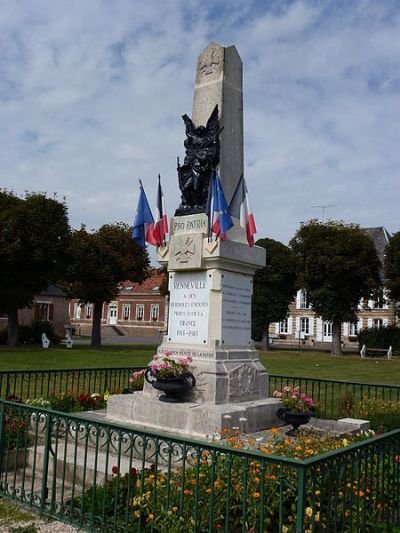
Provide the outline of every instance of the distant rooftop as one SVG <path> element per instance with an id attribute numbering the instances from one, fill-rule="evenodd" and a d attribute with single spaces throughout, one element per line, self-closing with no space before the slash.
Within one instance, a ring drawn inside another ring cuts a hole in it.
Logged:
<path id="1" fill-rule="evenodd" d="M 149 277 L 141 284 L 127 280 L 120 284 L 120 291 L 124 293 L 140 293 L 159 292 L 161 286 L 164 282 L 166 274 L 155 269 L 151 273 Z"/>

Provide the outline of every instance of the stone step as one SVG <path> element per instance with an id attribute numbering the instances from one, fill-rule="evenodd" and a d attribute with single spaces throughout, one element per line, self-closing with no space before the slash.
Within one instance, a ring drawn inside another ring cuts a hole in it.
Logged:
<path id="1" fill-rule="evenodd" d="M 99 449 L 97 454 L 95 448 L 87 447 L 80 445 L 76 447 L 70 444 L 65 448 L 65 443 L 59 443 L 57 449 L 53 448 L 57 455 L 49 454 L 48 473 L 49 477 L 53 477 L 55 472 L 55 477 L 60 480 L 64 478 L 69 483 L 76 482 L 74 483 L 81 485 L 89 486 L 95 482 L 102 485 L 107 479 L 111 479 L 114 474 L 113 470 L 117 469 L 122 476 L 130 472 L 133 467 L 137 470 L 151 467 L 151 463 L 135 459 L 130 460 L 130 454 L 121 455 L 118 463 L 118 456 L 110 452 L 108 453 Z M 38 446 L 35 448 L 29 448 L 27 455 L 27 465 L 30 467 L 35 467 L 35 471 L 43 472 L 45 454 L 45 446 Z"/>

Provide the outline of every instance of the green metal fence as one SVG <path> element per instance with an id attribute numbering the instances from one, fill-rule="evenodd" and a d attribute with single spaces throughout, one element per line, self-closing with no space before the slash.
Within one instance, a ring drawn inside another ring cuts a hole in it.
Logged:
<path id="1" fill-rule="evenodd" d="M 399 522 L 400 473 L 400 429 L 303 462 L 262 453 L 121 426 L 74 415 L 65 414 L 6 401 L 0 401 L 0 495 L 37 507 L 43 513 L 89 531 L 131 532 L 135 531 L 206 532 L 280 532 L 325 531 L 335 532 L 386 531 Z"/>
<path id="2" fill-rule="evenodd" d="M 53 392 L 57 394 L 74 390 L 88 392 L 97 392 L 101 393 L 107 390 L 112 391 L 117 389 L 122 390 L 129 386 L 129 377 L 133 371 L 141 369 L 143 367 L 115 367 L 113 368 L 94 368 L 64 369 L 60 370 L 56 369 L 8 371 L 0 371 L 0 398 L 6 398 L 12 396 L 25 400 L 46 396 Z"/>
<path id="3" fill-rule="evenodd" d="M 371 399 L 376 399 L 400 401 L 400 385 L 378 384 L 309 378 L 292 376 L 276 375 L 269 374 L 269 395 L 272 395 L 275 390 L 282 390 L 285 385 L 294 386 L 300 386 L 301 391 L 312 397 L 319 406 L 320 417 L 334 419 L 341 416 L 341 411 L 342 405 L 350 395 L 354 404 L 366 398 Z"/>
<path id="4" fill-rule="evenodd" d="M 101 393 L 106 391 L 121 390 L 129 387 L 129 378 L 132 372 L 142 367 L 115 367 L 113 368 L 86 368 L 80 369 L 46 370 L 0 371 L 0 398 L 5 398 L 13 396 L 24 400 L 47 396 L 52 392 L 57 394 L 74 390 L 80 392 Z M 354 402 L 368 398 L 400 401 L 400 385 L 391 385 L 351 382 L 269 374 L 269 395 L 273 394 L 274 390 L 281 390 L 286 385 L 295 386 L 299 385 L 301 389 L 314 399 L 319 405 L 320 416 L 326 418 L 336 418 L 341 415 L 341 405 L 346 395 L 350 394 Z"/>

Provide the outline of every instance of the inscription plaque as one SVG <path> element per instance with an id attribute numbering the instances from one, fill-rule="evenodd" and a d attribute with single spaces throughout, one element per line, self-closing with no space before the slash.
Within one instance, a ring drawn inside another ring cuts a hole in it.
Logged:
<path id="1" fill-rule="evenodd" d="M 252 281 L 251 277 L 230 272 L 224 272 L 222 280 L 222 328 L 221 333 L 222 340 L 225 345 L 229 345 L 240 346 L 249 345 L 251 341 L 251 309 Z"/>
<path id="2" fill-rule="evenodd" d="M 208 336 L 209 299 L 210 291 L 209 280 L 206 271 L 189 273 L 183 272 L 177 272 L 170 274 L 169 281 L 170 297 L 168 331 L 168 341 L 175 342 L 191 344 L 203 344 L 207 342 Z"/>

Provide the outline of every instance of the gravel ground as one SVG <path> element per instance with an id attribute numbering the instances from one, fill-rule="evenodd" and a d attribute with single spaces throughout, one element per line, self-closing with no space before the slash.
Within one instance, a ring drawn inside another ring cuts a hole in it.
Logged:
<path id="1" fill-rule="evenodd" d="M 75 533 L 83 530 L 81 530 L 61 522 L 55 521 L 46 521 L 41 518 L 34 517 L 32 520 L 19 522 L 8 523 L 7 525 L 0 523 L 0 531 L 3 533 L 13 533 L 23 528 L 27 528 L 30 526 L 34 526 L 37 533 Z M 32 528 L 32 533 L 34 531 Z"/>

